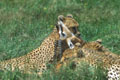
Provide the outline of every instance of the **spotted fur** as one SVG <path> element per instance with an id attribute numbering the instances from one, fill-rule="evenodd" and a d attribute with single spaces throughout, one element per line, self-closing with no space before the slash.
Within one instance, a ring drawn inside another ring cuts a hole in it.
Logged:
<path id="1" fill-rule="evenodd" d="M 54 60 L 54 56 L 55 54 L 58 55 L 60 54 L 56 51 L 54 51 L 59 49 L 55 47 L 59 46 L 58 47 L 61 45 L 57 44 L 60 38 L 59 35 L 58 31 L 55 27 L 53 31 L 47 38 L 46 38 L 38 48 L 32 51 L 26 55 L 19 57 L 7 60 L 0 62 L 0 69 L 3 70 L 10 70 L 14 71 L 17 67 L 21 72 L 26 73 L 33 73 L 34 71 L 38 73 L 39 74 L 40 74 L 47 69 L 46 64 Z M 75 34 L 79 34 L 78 33 L 77 29 L 79 24 L 77 22 L 73 17 L 69 15 L 70 16 L 63 17 L 65 16 L 60 16 L 58 17 L 58 21 L 62 21 L 65 26 L 67 26 L 68 29 Z M 64 49 L 63 47 L 62 51 L 67 48 L 69 47 L 64 43 L 66 41 L 62 40 L 64 41 L 60 44 L 65 44 L 63 45 Z"/>
<path id="2" fill-rule="evenodd" d="M 56 65 L 57 70 L 59 70 L 62 65 L 66 65 L 72 62 L 75 62 L 73 63 L 77 65 L 76 66 L 82 62 L 83 62 L 83 61 L 88 63 L 92 66 L 96 66 L 94 67 L 100 66 L 108 71 L 107 75 L 108 80 L 120 80 L 120 57 L 117 55 L 111 52 L 107 49 L 101 45 L 101 41 L 99 40 L 96 41 L 83 43 L 85 44 L 84 45 L 79 47 L 79 45 L 75 46 L 76 47 L 72 50 L 69 49 L 65 50 L 63 57 L 62 57 L 60 62 Z"/>

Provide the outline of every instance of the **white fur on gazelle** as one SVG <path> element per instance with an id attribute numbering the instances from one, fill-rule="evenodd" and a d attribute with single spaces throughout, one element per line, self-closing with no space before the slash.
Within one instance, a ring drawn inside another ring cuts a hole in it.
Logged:
<path id="1" fill-rule="evenodd" d="M 71 40 L 74 36 L 75 38 L 75 35 L 66 27 L 62 21 L 58 21 L 59 28 L 59 32 L 60 38 L 61 40 L 65 40 L 65 38 L 70 49 L 73 49 L 74 47 L 74 46 Z M 62 30 L 63 28 L 63 32 Z M 64 37 L 63 35 L 64 33 Z"/>
<path id="2" fill-rule="evenodd" d="M 62 21 L 58 21 L 58 25 L 62 25 L 60 26 L 59 27 L 59 32 L 61 41 L 62 40 L 67 39 L 65 38 L 76 36 L 71 32 L 70 31 L 67 27 L 66 27 Z M 64 37 L 62 34 L 62 33 L 66 35 Z M 63 28 L 63 32 L 62 30 Z"/>
<path id="3" fill-rule="evenodd" d="M 74 47 L 74 46 L 70 39 L 68 37 L 67 42 L 67 43 L 70 49 L 73 49 Z"/>
<path id="4" fill-rule="evenodd" d="M 65 32 L 62 32 L 62 29 L 63 26 L 59 26 L 62 24 L 59 22 L 58 23 L 59 27 L 58 25 L 59 28 L 59 31 L 60 39 L 63 40 L 67 38 L 67 34 Z M 63 37 L 62 33 L 65 35 Z"/>

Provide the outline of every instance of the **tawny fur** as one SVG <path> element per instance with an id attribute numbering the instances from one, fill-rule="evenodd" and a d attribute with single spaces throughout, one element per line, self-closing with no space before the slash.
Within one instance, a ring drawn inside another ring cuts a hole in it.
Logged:
<path id="1" fill-rule="evenodd" d="M 56 54 L 54 54 L 55 50 L 55 45 L 54 45 L 57 40 L 59 40 L 59 35 L 56 28 L 55 28 L 51 34 L 44 40 L 40 46 L 41 47 L 39 47 L 26 55 L 20 57 L 7 60 L 0 62 L 0 69 L 3 70 L 9 70 L 13 71 L 17 68 L 18 69 L 22 72 L 27 73 L 32 73 L 34 71 L 38 73 L 39 74 L 40 74 L 44 71 L 45 71 L 47 67 L 46 66 L 47 63 L 49 63 L 49 61 L 53 60 L 53 56 Z M 77 23 L 78 22 L 71 17 L 69 16 L 66 17 L 62 16 L 63 17 L 58 17 L 60 21 L 61 19 L 63 22 L 68 28 L 69 30 L 70 28 L 71 32 L 73 31 L 72 27 L 73 27 L 77 28 L 79 24 Z"/>
<path id="2" fill-rule="evenodd" d="M 83 46 L 79 47 L 78 45 L 72 50 L 69 49 L 65 50 L 63 57 L 62 57 L 60 62 L 56 65 L 56 69 L 58 70 L 62 67 L 60 66 L 66 65 L 66 67 L 69 63 L 73 62 L 77 65 L 84 61 L 85 62 L 89 63 L 90 65 L 95 66 L 95 67 L 100 66 L 107 70 L 108 72 L 107 76 L 108 80 L 120 80 L 120 59 L 119 55 L 117 55 L 111 52 L 106 48 L 101 45 L 101 42 L 95 41 L 91 41 L 93 42 L 86 42 Z"/>

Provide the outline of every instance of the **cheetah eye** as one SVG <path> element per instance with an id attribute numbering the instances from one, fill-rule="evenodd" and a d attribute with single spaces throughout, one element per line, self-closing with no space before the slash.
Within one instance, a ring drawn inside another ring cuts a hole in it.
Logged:
<path id="1" fill-rule="evenodd" d="M 77 28 L 76 27 L 72 27 L 73 33 L 76 34 L 77 32 Z"/>
<path id="2" fill-rule="evenodd" d="M 74 46 L 72 45 L 74 44 L 70 44 L 70 47 Z"/>

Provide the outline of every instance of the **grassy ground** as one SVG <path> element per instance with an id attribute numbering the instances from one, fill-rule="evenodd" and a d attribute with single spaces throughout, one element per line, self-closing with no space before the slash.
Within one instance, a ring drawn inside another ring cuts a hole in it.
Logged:
<path id="1" fill-rule="evenodd" d="M 61 14 L 65 15 L 69 13 L 73 14 L 74 18 L 79 22 L 80 26 L 79 27 L 79 31 L 81 32 L 83 40 L 90 41 L 100 38 L 103 40 L 103 45 L 110 49 L 113 53 L 120 54 L 120 45 L 119 47 L 120 41 L 120 13 L 119 15 L 120 9 L 120 1 L 118 0 L 1 0 L 0 3 L 0 60 L 5 60 L 16 57 L 21 56 L 25 54 L 38 47 L 44 39 L 52 30 L 59 14 L 60 16 Z M 84 65 L 85 67 L 80 66 L 82 70 L 75 72 L 69 69 L 61 70 L 63 71 L 58 74 L 54 74 L 51 70 L 45 73 L 43 77 L 39 77 L 36 75 L 30 75 L 22 74 L 18 72 L 0 72 L 0 78 L 3 80 L 41 80 L 79 80 L 77 79 L 86 80 L 105 80 L 105 74 L 101 72 L 103 71 L 100 69 L 96 69 L 94 73 L 91 70 L 87 65 Z"/>

